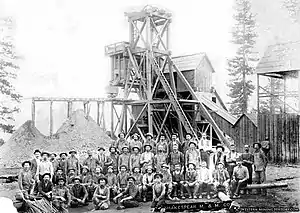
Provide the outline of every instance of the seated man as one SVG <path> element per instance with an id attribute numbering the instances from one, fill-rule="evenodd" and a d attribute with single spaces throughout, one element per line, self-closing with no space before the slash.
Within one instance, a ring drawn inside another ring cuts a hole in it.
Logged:
<path id="1" fill-rule="evenodd" d="M 211 197 L 211 192 L 213 188 L 213 186 L 210 173 L 207 167 L 207 165 L 205 161 L 204 160 L 201 164 L 201 166 L 198 172 L 198 180 L 200 192 L 199 193 L 199 198 L 202 198 L 203 192 L 205 187 L 207 190 L 207 199 L 210 199 Z"/>
<path id="2" fill-rule="evenodd" d="M 136 181 L 135 182 L 135 183 L 138 187 L 138 199 L 140 199 L 142 194 L 142 183 L 143 175 L 141 174 L 140 167 L 134 167 L 133 170 L 132 176 L 134 177 Z"/>
<path id="3" fill-rule="evenodd" d="M 129 208 L 138 207 L 139 205 L 138 201 L 136 199 L 138 192 L 138 188 L 135 184 L 135 178 L 131 176 L 127 178 L 128 184 L 128 185 L 124 192 L 122 192 L 116 196 L 113 200 L 114 200 L 114 202 L 118 203 L 118 205 L 117 209 L 120 210 L 125 208 Z"/>
<path id="4" fill-rule="evenodd" d="M 163 177 L 163 175 L 159 173 L 158 173 L 154 175 L 153 196 L 153 200 L 151 206 L 151 211 L 153 212 L 156 210 L 163 212 L 163 210 L 162 208 L 165 202 L 165 193 L 166 191 L 165 186 L 166 185 L 161 182 Z"/>
<path id="5" fill-rule="evenodd" d="M 66 181 L 66 179 L 62 177 L 60 177 L 57 179 L 58 185 L 54 187 L 53 192 L 53 203 L 54 207 L 62 213 L 68 213 L 68 208 L 70 205 L 71 200 L 71 196 L 69 190 L 65 185 Z"/>
<path id="6" fill-rule="evenodd" d="M 106 176 L 107 182 L 108 182 L 107 185 L 110 190 L 110 193 L 111 197 L 110 195 L 111 198 L 116 196 L 118 190 L 117 187 L 117 179 L 116 174 L 113 173 L 114 166 L 113 168 L 112 164 L 111 166 L 108 166 L 108 168 Z"/>
<path id="7" fill-rule="evenodd" d="M 102 168 L 100 167 L 96 167 L 95 172 L 92 177 L 95 183 L 98 183 L 100 178 L 101 178 L 105 177 L 103 173 L 102 172 Z"/>
<path id="8" fill-rule="evenodd" d="M 144 202 L 146 202 L 147 201 L 146 196 L 149 191 L 153 192 L 152 191 L 152 187 L 154 182 L 154 177 L 153 170 L 152 166 L 148 166 L 147 170 L 146 168 L 146 172 L 143 176 L 142 183 L 142 197 Z"/>
<path id="9" fill-rule="evenodd" d="M 82 169 L 80 176 L 81 178 L 81 182 L 86 185 L 92 177 L 90 173 L 89 168 L 88 166 L 83 166 Z"/>
<path id="10" fill-rule="evenodd" d="M 225 168 L 225 167 L 224 163 L 220 161 L 216 164 L 216 168 L 213 172 L 213 183 L 214 187 L 217 192 L 222 192 L 229 196 L 229 183 L 230 179 L 228 171 Z"/>
<path id="11" fill-rule="evenodd" d="M 107 179 L 104 177 L 99 179 L 99 185 L 94 193 L 93 200 L 94 206 L 95 204 L 95 210 L 105 210 L 109 208 L 110 203 L 109 198 L 110 200 L 110 191 L 108 187 L 107 186 Z"/>
<path id="12" fill-rule="evenodd" d="M 232 183 L 232 189 L 231 194 L 234 193 L 234 194 L 233 198 L 237 198 L 241 196 L 239 195 L 241 187 L 243 187 L 247 186 L 247 182 L 249 178 L 249 173 L 247 167 L 244 166 L 243 167 L 241 158 L 238 158 L 237 161 L 237 166 L 233 168 Z"/>
<path id="13" fill-rule="evenodd" d="M 163 179 L 162 177 L 162 183 L 164 183 L 166 187 L 166 199 L 170 200 L 174 200 L 171 198 L 172 188 L 172 175 L 170 174 L 169 167 L 167 164 L 164 164 L 161 166 L 162 170 Z"/>
<path id="14" fill-rule="evenodd" d="M 88 193 L 88 196 L 87 201 L 90 202 L 91 202 L 94 195 L 94 193 L 97 187 L 97 185 L 92 178 L 90 179 L 89 180 L 89 181 L 85 186 Z"/>
<path id="15" fill-rule="evenodd" d="M 197 179 L 197 172 L 195 171 L 195 167 L 196 167 L 194 163 L 188 163 L 188 170 L 185 175 L 185 181 L 184 185 L 189 195 L 189 199 L 196 198 L 197 198 L 198 188 L 199 190 L 199 185 Z M 191 189 L 193 189 L 193 196 L 191 190 Z"/>
<path id="16" fill-rule="evenodd" d="M 25 198 L 28 199 L 28 196 L 33 193 L 33 191 L 35 183 L 34 176 L 31 171 L 30 169 L 31 167 L 31 162 L 29 161 L 24 161 L 22 164 L 23 169 L 20 172 L 18 178 L 19 189 L 21 190 Z"/>
<path id="17" fill-rule="evenodd" d="M 121 165 L 123 166 L 120 166 L 120 171 L 117 176 L 117 181 L 118 193 L 123 192 L 127 187 L 127 180 L 129 176 L 128 172 L 127 171 L 127 167 L 125 165 Z"/>
<path id="18" fill-rule="evenodd" d="M 58 167 L 56 172 L 54 173 L 53 182 L 54 185 L 58 185 L 58 179 L 63 178 L 66 180 L 66 176 L 63 172 L 63 169 L 59 167 Z"/>
<path id="19" fill-rule="evenodd" d="M 72 201 L 71 202 L 71 207 L 74 208 L 81 206 L 85 206 L 88 205 L 87 201 L 88 193 L 84 185 L 81 184 L 81 178 L 78 176 L 77 176 L 73 178 L 73 183 L 75 184 L 71 187 L 70 192 Z"/>
<path id="20" fill-rule="evenodd" d="M 69 185 L 73 183 L 73 179 L 75 176 L 75 169 L 71 168 L 70 170 L 69 168 L 67 180 L 67 185 Z"/>
<path id="21" fill-rule="evenodd" d="M 51 181 L 50 182 L 50 177 L 51 177 L 50 173 L 45 173 L 41 176 L 42 180 L 42 181 L 39 182 L 38 187 L 38 194 L 50 201 L 52 197 L 52 193 L 53 185 Z"/>
<path id="22" fill-rule="evenodd" d="M 181 164 L 175 164 L 175 169 L 172 174 L 173 190 L 174 199 L 177 200 L 179 200 L 178 195 L 182 198 L 180 199 L 185 199 L 183 192 L 184 188 L 183 187 L 184 181 L 184 177 L 183 172 L 181 168 Z"/>

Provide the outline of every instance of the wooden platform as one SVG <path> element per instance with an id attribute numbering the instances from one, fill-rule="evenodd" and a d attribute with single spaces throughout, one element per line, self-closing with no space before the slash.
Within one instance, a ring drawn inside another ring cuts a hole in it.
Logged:
<path id="1" fill-rule="evenodd" d="M 224 209 L 229 209 L 232 202 L 233 201 L 220 201 L 222 200 L 216 198 L 214 199 L 208 199 L 205 198 L 201 199 L 187 199 L 183 200 L 175 201 L 166 200 L 165 208 L 166 212 L 180 212 L 185 211 L 194 212 L 202 210 L 203 211 L 216 211 Z"/>

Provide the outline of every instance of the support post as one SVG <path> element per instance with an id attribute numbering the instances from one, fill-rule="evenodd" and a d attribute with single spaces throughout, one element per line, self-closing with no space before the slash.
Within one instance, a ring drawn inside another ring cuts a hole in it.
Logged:
<path id="1" fill-rule="evenodd" d="M 100 102 L 97 102 L 97 123 L 100 127 L 100 110 L 99 112 L 100 108 Z"/>
<path id="2" fill-rule="evenodd" d="M 102 119 L 102 127 L 105 131 L 106 130 L 105 119 L 105 102 L 102 102 L 102 117 L 101 115 Z"/>
<path id="3" fill-rule="evenodd" d="M 32 103 L 32 123 L 35 128 L 35 101 L 33 98 Z"/>
<path id="4" fill-rule="evenodd" d="M 115 136 L 114 135 L 114 116 L 113 113 L 114 115 L 114 110 L 113 101 L 111 103 L 111 137 Z"/>
<path id="5" fill-rule="evenodd" d="M 151 88 L 152 84 L 151 65 L 151 62 L 150 57 L 151 59 L 150 52 L 152 47 L 151 46 L 151 22 L 150 17 L 147 17 L 146 30 L 146 40 L 148 45 L 147 48 L 147 53 L 146 57 L 147 65 L 146 71 L 147 79 L 147 95 L 148 121 L 148 132 L 153 133 L 153 128 L 152 109 L 150 102 L 152 99 L 152 92 Z"/>
<path id="6" fill-rule="evenodd" d="M 67 113 L 67 117 L 70 118 L 71 116 L 72 110 L 72 106 L 73 102 L 72 101 L 68 101 L 68 105 L 67 108 L 68 106 Z"/>
<path id="7" fill-rule="evenodd" d="M 286 77 L 285 76 L 283 77 L 284 83 L 283 88 L 284 86 L 283 90 L 284 92 L 284 96 L 283 111 L 284 115 L 286 112 Z"/>
<path id="8" fill-rule="evenodd" d="M 126 121 L 128 121 L 127 114 L 127 107 L 128 107 L 125 103 L 124 108 L 125 108 L 124 115 L 124 125 L 125 123 L 124 128 L 124 130 L 127 134 L 127 126 L 128 122 Z"/>
<path id="9" fill-rule="evenodd" d="M 50 136 L 54 135 L 53 134 L 53 101 L 50 101 Z"/>
<path id="10" fill-rule="evenodd" d="M 260 141 L 260 127 L 261 129 L 260 124 L 260 96 L 259 98 L 260 91 L 259 93 L 260 87 L 259 78 L 259 74 L 257 74 L 257 141 Z"/>

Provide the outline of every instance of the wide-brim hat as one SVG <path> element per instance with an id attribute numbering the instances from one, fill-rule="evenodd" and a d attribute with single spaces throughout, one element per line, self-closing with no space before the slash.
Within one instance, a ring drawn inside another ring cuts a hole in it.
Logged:
<path id="1" fill-rule="evenodd" d="M 196 147 L 197 145 L 196 141 L 190 141 L 188 146 L 191 146 L 189 145 L 194 144 Z"/>
<path id="2" fill-rule="evenodd" d="M 217 144 L 216 149 L 221 148 L 222 148 L 222 151 L 225 151 L 225 149 L 223 145 L 221 144 Z"/>
<path id="3" fill-rule="evenodd" d="M 243 148 L 250 148 L 248 144 L 247 144 L 243 146 L 245 147 Z"/>
<path id="4" fill-rule="evenodd" d="M 189 134 L 192 138 L 194 136 L 190 133 L 186 133 L 185 137 L 187 137 Z"/>
<path id="5" fill-rule="evenodd" d="M 113 147 L 116 151 L 117 149 L 117 147 L 115 146 L 110 146 L 109 149 L 110 152 Z"/>
<path id="6" fill-rule="evenodd" d="M 171 136 L 176 135 L 178 138 L 178 132 L 173 132 L 171 135 Z"/>
<path id="7" fill-rule="evenodd" d="M 68 170 L 69 173 L 72 169 L 75 173 L 75 169 L 74 168 L 71 168 L 69 169 Z"/>
<path id="8" fill-rule="evenodd" d="M 217 165 L 221 164 L 221 166 L 222 164 L 224 168 L 225 166 L 226 165 L 222 162 L 218 162 Z"/>
<path id="9" fill-rule="evenodd" d="M 85 169 L 88 171 L 90 170 L 88 166 L 84 166 L 83 165 L 82 170 Z"/>
<path id="10" fill-rule="evenodd" d="M 126 146 L 126 145 L 122 147 L 122 149 L 123 151 L 126 147 L 129 151 L 129 146 Z"/>
<path id="11" fill-rule="evenodd" d="M 56 158 L 57 154 L 55 153 L 51 153 L 52 156 L 53 154 Z"/>
<path id="12" fill-rule="evenodd" d="M 159 136 L 159 138 L 163 136 L 165 137 L 167 136 L 163 133 L 162 132 Z"/>
<path id="13" fill-rule="evenodd" d="M 154 175 L 154 179 L 158 176 L 162 179 L 163 178 L 163 174 L 159 173 L 157 173 Z"/>
<path id="14" fill-rule="evenodd" d="M 133 181 L 137 181 L 136 180 L 134 176 L 129 176 L 127 179 L 128 182 L 130 179 L 133 179 Z"/>
<path id="15" fill-rule="evenodd" d="M 79 180 L 81 183 L 81 178 L 78 176 L 76 176 L 72 178 L 72 182 L 76 181 L 74 180 Z"/>
<path id="16" fill-rule="evenodd" d="M 42 175 L 42 180 L 47 174 L 50 178 L 51 176 L 51 174 L 49 173 L 45 173 Z"/>
<path id="17" fill-rule="evenodd" d="M 146 171 L 150 169 L 153 171 L 153 167 L 149 165 L 150 166 L 146 167 Z"/>
<path id="18" fill-rule="evenodd" d="M 127 166 L 126 165 L 121 165 L 120 168 L 120 170 L 123 166 L 127 171 Z"/>
<path id="19" fill-rule="evenodd" d="M 151 151 L 153 147 L 152 146 L 152 145 L 147 143 L 147 144 L 144 145 L 144 148 L 146 148 L 146 146 L 149 146 Z"/>
<path id="20" fill-rule="evenodd" d="M 193 163 L 191 162 L 187 164 L 187 167 L 189 167 L 189 165 L 193 165 L 194 168 L 196 168 L 196 165 Z"/>
<path id="21" fill-rule="evenodd" d="M 115 168 L 111 165 L 107 167 L 107 169 L 111 169 L 109 168 L 113 169 Z"/>
<path id="22" fill-rule="evenodd" d="M 27 160 L 28 161 L 24 161 L 22 164 L 22 167 L 24 167 L 25 163 L 29 163 L 29 166 L 31 166 L 31 162 Z"/>
<path id="23" fill-rule="evenodd" d="M 146 137 L 149 136 L 152 138 L 153 138 L 153 134 L 148 132 L 146 135 Z"/>
<path id="24" fill-rule="evenodd" d="M 137 136 L 139 139 L 140 135 L 138 133 L 134 133 L 133 132 L 132 137 Z"/>
<path id="25" fill-rule="evenodd" d="M 136 166 L 132 168 L 132 171 L 133 173 L 136 168 L 140 169 L 140 167 Z"/>
<path id="26" fill-rule="evenodd" d="M 121 131 L 123 132 L 121 132 L 118 134 L 118 138 L 120 138 L 120 135 L 123 134 L 124 134 L 124 137 L 126 135 L 125 132 Z"/>
<path id="27" fill-rule="evenodd" d="M 258 143 L 260 149 L 262 147 L 261 143 L 257 142 L 256 142 L 254 143 L 253 144 L 253 149 L 256 143 L 257 145 Z"/>
<path id="28" fill-rule="evenodd" d="M 63 152 L 59 154 L 60 158 L 64 153 L 67 157 L 69 155 L 65 152 Z"/>
<path id="29" fill-rule="evenodd" d="M 163 165 L 160 167 L 165 168 L 169 169 L 169 165 L 168 165 L 164 163 L 165 164 L 161 164 Z"/>
<path id="30" fill-rule="evenodd" d="M 40 153 L 41 155 L 41 151 L 37 149 L 34 151 L 34 155 L 36 153 Z"/>
<path id="31" fill-rule="evenodd" d="M 57 180 L 58 183 L 61 179 L 62 180 L 66 183 L 66 179 L 64 177 L 59 177 Z"/>
<path id="32" fill-rule="evenodd" d="M 41 154 L 41 156 L 45 155 L 46 154 L 49 158 L 50 154 L 47 152 L 43 151 Z"/>
<path id="33" fill-rule="evenodd" d="M 69 154 L 73 153 L 77 154 L 77 151 L 74 149 L 73 149 L 69 151 Z"/>
<path id="34" fill-rule="evenodd" d="M 109 183 L 108 182 L 107 178 L 105 177 L 101 177 L 100 179 L 99 177 L 98 184 L 99 184 L 101 180 L 105 180 L 105 184 Z"/>
<path id="35" fill-rule="evenodd" d="M 138 146 L 133 146 L 132 149 L 133 151 L 135 147 L 136 148 L 140 151 L 140 147 Z"/>
<path id="36" fill-rule="evenodd" d="M 105 148 L 104 147 L 100 147 L 99 146 L 98 151 L 102 150 L 105 151 Z"/>

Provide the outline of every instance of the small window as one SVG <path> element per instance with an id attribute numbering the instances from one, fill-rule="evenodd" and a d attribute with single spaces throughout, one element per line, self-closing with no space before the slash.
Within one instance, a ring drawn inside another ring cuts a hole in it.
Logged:
<path id="1" fill-rule="evenodd" d="M 217 103 L 216 97 L 212 97 L 212 101 L 215 103 Z"/>

